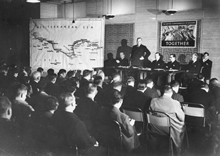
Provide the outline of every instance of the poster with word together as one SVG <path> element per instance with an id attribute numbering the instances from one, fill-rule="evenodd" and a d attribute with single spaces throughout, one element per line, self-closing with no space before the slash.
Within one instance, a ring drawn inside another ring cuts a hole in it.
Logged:
<path id="1" fill-rule="evenodd" d="M 100 18 L 95 19 L 91 18 L 92 19 L 77 19 L 74 24 L 71 20 L 64 19 L 66 20 L 51 19 L 43 20 L 30 20 L 30 64 L 33 70 L 39 67 L 46 69 L 52 68 L 56 71 L 63 68 L 67 70 L 82 69 L 90 69 L 98 67 L 103 67 L 104 51 L 104 19 Z"/>
<path id="2" fill-rule="evenodd" d="M 181 47 L 190 48 L 194 48 L 196 47 L 197 31 L 197 21 L 182 21 L 178 22 L 162 22 L 161 25 L 161 47 Z"/>

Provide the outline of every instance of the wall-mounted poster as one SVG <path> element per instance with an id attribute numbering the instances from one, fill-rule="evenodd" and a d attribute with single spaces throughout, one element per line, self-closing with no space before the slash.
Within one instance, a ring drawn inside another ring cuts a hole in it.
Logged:
<path id="1" fill-rule="evenodd" d="M 86 19 L 77 19 L 74 24 L 71 19 L 48 19 L 30 20 L 30 64 L 33 69 L 38 69 L 36 68 L 41 67 L 46 70 L 52 68 L 56 71 L 62 68 L 68 70 L 83 69 L 90 69 L 99 67 L 103 67 L 104 53 L 104 20 L 101 18 L 94 18 L 90 19 L 84 18 Z"/>
<path id="2" fill-rule="evenodd" d="M 167 47 L 165 48 L 172 47 L 194 48 L 196 47 L 197 31 L 197 21 L 180 21 L 178 22 L 161 22 L 161 47 Z"/>

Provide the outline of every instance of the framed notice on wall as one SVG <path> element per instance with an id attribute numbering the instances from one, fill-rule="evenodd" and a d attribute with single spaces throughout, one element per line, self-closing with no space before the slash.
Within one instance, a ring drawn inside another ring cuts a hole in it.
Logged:
<path id="1" fill-rule="evenodd" d="M 175 22 L 161 22 L 161 38 L 160 42 L 161 47 L 171 48 L 173 47 L 178 48 L 176 47 L 183 48 L 196 48 L 197 32 L 197 21 L 177 21 Z"/>

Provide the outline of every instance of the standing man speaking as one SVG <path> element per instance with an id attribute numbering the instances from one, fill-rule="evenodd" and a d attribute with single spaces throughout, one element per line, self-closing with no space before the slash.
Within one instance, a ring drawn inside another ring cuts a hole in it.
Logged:
<path id="1" fill-rule="evenodd" d="M 147 65 L 149 62 L 148 58 L 151 53 L 150 52 L 147 48 L 146 46 L 142 45 L 142 40 L 139 36 L 137 39 L 137 45 L 135 45 L 132 47 L 131 56 L 131 65 L 135 67 L 147 67 Z"/>

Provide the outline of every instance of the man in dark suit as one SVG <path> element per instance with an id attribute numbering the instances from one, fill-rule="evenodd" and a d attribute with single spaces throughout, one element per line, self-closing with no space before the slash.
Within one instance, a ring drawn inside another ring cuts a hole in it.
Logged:
<path id="1" fill-rule="evenodd" d="M 192 59 L 187 66 L 186 72 L 182 73 L 181 72 L 180 79 L 178 77 L 177 80 L 179 79 L 179 82 L 182 83 L 182 86 L 187 86 L 190 80 L 194 78 L 200 73 L 201 65 L 200 61 L 198 59 L 198 55 L 197 53 L 193 53 L 192 58 Z"/>
<path id="2" fill-rule="evenodd" d="M 162 55 L 158 52 L 156 52 L 155 55 L 155 59 L 151 64 L 151 66 L 152 70 L 156 70 L 152 73 L 151 73 L 150 77 L 151 77 L 156 85 L 160 85 L 163 83 L 161 82 L 165 82 L 161 79 L 164 77 L 164 74 L 167 74 L 162 70 L 165 69 L 165 65 L 166 65 L 162 58 Z"/>
<path id="3" fill-rule="evenodd" d="M 142 40 L 139 36 L 137 39 L 137 45 L 133 46 L 132 49 L 130 58 L 131 62 L 131 65 L 137 67 L 143 67 L 144 60 L 148 58 L 150 54 L 150 52 L 147 48 L 146 46 L 142 45 Z"/>
<path id="4" fill-rule="evenodd" d="M 201 61 L 201 72 L 204 77 L 205 77 L 205 81 L 209 80 L 211 76 L 212 61 L 209 59 L 209 53 L 207 52 L 206 51 L 203 55 L 203 57 Z"/>
<path id="5" fill-rule="evenodd" d="M 210 84 L 209 85 L 210 89 L 210 93 L 214 96 L 216 106 L 215 104 L 215 106 L 219 114 L 220 112 L 220 84 L 217 78 L 213 78 L 211 79 L 210 80 Z"/>
<path id="6" fill-rule="evenodd" d="M 120 58 L 116 60 L 118 66 L 129 66 L 129 62 L 127 58 L 125 58 L 125 56 L 124 52 L 120 52 Z"/>
<path id="7" fill-rule="evenodd" d="M 88 131 L 92 134 L 94 129 L 93 124 L 94 119 L 97 115 L 101 108 L 101 105 L 94 101 L 94 99 L 98 91 L 97 90 L 97 86 L 92 83 L 89 83 L 85 88 L 85 96 L 80 97 L 79 101 L 78 99 L 78 103 L 77 107 L 74 112 L 78 115 L 81 120 L 86 124 Z"/>
<path id="8" fill-rule="evenodd" d="M 166 64 L 166 69 L 171 71 L 172 70 L 179 70 L 180 68 L 180 63 L 176 61 L 176 55 L 174 54 L 170 54 L 170 59 L 169 57 L 170 61 Z M 172 72 L 170 73 L 168 73 L 167 78 L 167 82 L 170 83 L 172 79 L 173 81 L 175 78 L 175 74 Z"/>
<path id="9" fill-rule="evenodd" d="M 175 100 L 179 101 L 180 102 L 184 102 L 184 99 L 182 95 L 178 93 L 179 89 L 179 83 L 176 81 L 175 80 L 171 81 L 171 84 L 170 84 L 172 88 L 173 92 L 172 98 Z"/>
<path id="10" fill-rule="evenodd" d="M 208 124 L 212 122 L 215 116 L 215 103 L 214 98 L 209 92 L 209 88 L 207 84 L 206 83 L 202 83 L 204 84 L 201 84 L 200 88 L 196 90 L 192 93 L 191 93 L 189 98 L 189 102 L 198 103 L 203 105 L 205 109 L 206 117 L 206 123 Z"/>
<path id="11" fill-rule="evenodd" d="M 119 110 L 121 106 L 123 101 L 122 97 L 119 92 L 120 91 L 115 90 L 111 90 L 113 91 L 110 94 L 110 102 L 108 106 L 101 109 L 100 116 L 100 118 L 109 120 L 113 120 L 117 121 L 121 124 L 122 128 L 123 138 L 122 136 L 123 141 L 122 141 L 124 149 L 127 151 L 130 151 L 137 148 L 140 145 L 138 137 L 136 131 L 134 127 L 135 120 L 131 119 L 125 114 L 123 113 Z"/>
<path id="12" fill-rule="evenodd" d="M 52 118 L 53 119 L 53 123 L 55 127 L 62 136 L 63 136 L 64 140 L 63 144 L 60 146 L 64 147 L 61 149 L 66 153 L 62 155 L 71 154 L 76 146 L 79 149 L 80 155 L 88 155 L 99 156 L 106 155 L 105 150 L 101 147 L 99 146 L 97 141 L 92 137 L 89 134 L 84 123 L 77 117 L 73 111 L 74 111 L 76 107 L 75 98 L 71 93 L 62 93 L 59 100 L 59 104 L 60 104 L 59 108 L 54 114 Z"/>

